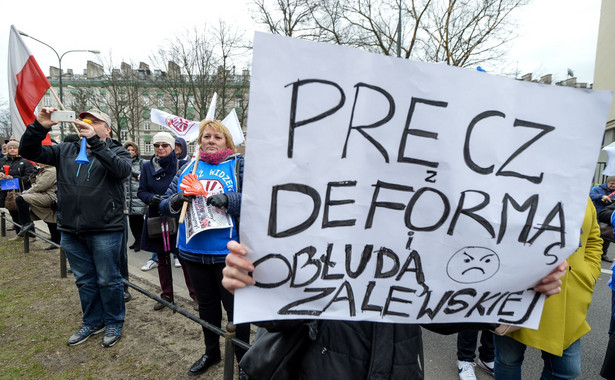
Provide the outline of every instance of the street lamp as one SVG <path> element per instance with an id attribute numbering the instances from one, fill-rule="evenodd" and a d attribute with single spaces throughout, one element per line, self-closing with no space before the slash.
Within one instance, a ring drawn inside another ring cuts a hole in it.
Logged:
<path id="1" fill-rule="evenodd" d="M 100 50 L 91 50 L 83 49 L 73 50 L 69 50 L 65 52 L 60 55 L 53 47 L 48 44 L 25 33 L 19 30 L 19 34 L 23 36 L 28 37 L 50 48 L 56 55 L 58 59 L 59 65 L 59 92 L 60 100 L 63 108 L 63 88 L 62 79 L 63 75 L 62 68 L 62 60 L 65 55 L 69 53 L 76 52 L 87 52 L 95 54 L 100 54 Z M 64 128 L 63 123 L 60 123 L 61 139 L 64 140 Z"/>

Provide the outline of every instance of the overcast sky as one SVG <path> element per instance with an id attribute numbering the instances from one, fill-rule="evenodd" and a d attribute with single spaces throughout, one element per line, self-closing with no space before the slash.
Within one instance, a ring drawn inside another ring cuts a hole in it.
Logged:
<path id="1" fill-rule="evenodd" d="M 263 30 L 262 26 L 255 25 L 250 16 L 251 0 L 189 1 L 158 2 L 133 0 L 108 0 L 104 2 L 89 2 L 66 0 L 53 2 L 38 0 L 4 2 L 0 17 L 0 102 L 8 100 L 7 77 L 7 56 L 10 25 L 14 24 L 20 30 L 50 45 L 60 54 L 68 50 L 79 49 L 99 50 L 106 56 L 112 55 L 114 62 L 147 62 L 150 55 L 169 40 L 187 30 L 216 24 L 221 17 L 229 24 L 239 25 L 251 39 L 255 30 Z M 519 76 L 532 71 L 536 76 L 552 73 L 555 81 L 565 79 L 568 68 L 572 69 L 579 82 L 593 83 L 593 76 L 601 0 L 536 0 L 517 14 L 519 21 L 519 38 L 513 43 L 505 69 L 483 66 L 489 72 L 518 72 Z M 49 75 L 49 66 L 58 66 L 58 59 L 49 48 L 31 39 L 23 38 L 45 74 Z M 75 73 L 82 73 L 87 60 L 97 61 L 98 57 L 90 53 L 69 53 L 62 60 L 63 69 L 72 68 Z"/>

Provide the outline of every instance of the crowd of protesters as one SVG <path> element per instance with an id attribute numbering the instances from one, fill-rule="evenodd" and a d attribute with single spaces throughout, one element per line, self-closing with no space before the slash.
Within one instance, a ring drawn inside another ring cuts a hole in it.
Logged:
<path id="1" fill-rule="evenodd" d="M 43 143 L 54 122 L 50 116 L 56 108 L 43 108 L 19 141 L 6 141 L 0 161 L 0 180 L 17 178 L 20 192 L 16 197 L 16 209 L 8 209 L 16 225 L 17 238 L 25 238 L 34 227 L 33 218 L 47 222 L 52 242 L 62 244 L 74 275 L 82 307 L 81 325 L 67 340 L 68 346 L 76 346 L 103 331 L 102 347 L 112 347 L 122 338 L 127 297 L 123 281 L 127 276 L 126 248 L 153 252 L 146 269 L 158 268 L 162 299 L 173 304 L 172 273 L 172 253 L 177 267 L 181 267 L 188 290 L 201 319 L 220 328 L 224 307 L 229 321 L 233 320 L 234 309 L 233 294 L 236 289 L 254 285 L 254 280 L 249 274 L 255 267 L 245 257 L 247 250 L 238 241 L 237 221 L 240 213 L 244 158 L 238 153 L 229 130 L 218 120 L 201 121 L 197 142 L 199 151 L 192 160 L 186 160 L 187 142 L 164 131 L 153 136 L 154 155 L 148 161 L 142 158 L 137 144 L 129 141 L 122 145 L 112 137 L 110 116 L 96 108 L 83 112 L 75 123 L 80 130 L 74 141 L 47 145 Z M 540 349 L 544 360 L 542 378 L 575 379 L 581 372 L 581 337 L 590 330 L 586 318 L 596 280 L 600 273 L 600 261 L 610 261 L 607 256 L 608 243 L 613 237 L 615 177 L 609 177 L 605 184 L 592 189 L 583 225 L 579 249 L 534 288 L 548 296 L 538 330 L 488 324 L 423 326 L 438 333 L 458 333 L 458 365 L 460 380 L 475 379 L 473 370 L 478 332 L 482 330 L 478 367 L 499 379 L 520 379 L 525 347 Z M 260 323 L 257 339 L 303 328 L 309 329 L 311 342 L 303 348 L 301 357 L 289 365 L 293 377 L 298 379 L 337 378 L 423 379 L 424 368 L 420 327 L 416 325 L 382 324 L 363 322 L 301 320 L 288 323 L 271 321 Z M 187 239 L 186 224 L 181 222 L 188 207 L 200 208 L 213 207 L 227 214 L 233 221 L 228 228 L 205 230 Z M 221 361 L 220 336 L 203 327 L 205 352 L 187 371 L 190 376 L 200 375 Z M 610 281 L 613 292 L 610 339 L 601 374 L 608 379 L 615 379 L 615 283 Z M 236 347 L 235 354 L 240 366 L 240 379 L 259 378 L 260 368 L 254 368 L 255 359 L 241 361 L 246 352 Z M 236 337 L 249 342 L 250 325 L 237 325 Z M 209 174 L 218 171 L 226 172 L 232 180 L 222 184 Z M 209 190 L 203 197 L 191 186 L 195 181 Z M 5 201 L 10 190 L 1 190 L 0 206 L 8 207 Z M 610 227 L 610 239 L 602 233 L 598 221 Z M 134 243 L 127 248 L 127 231 L 133 234 Z M 156 303 L 154 310 L 164 310 L 164 304 Z M 82 152 L 81 138 L 88 143 Z"/>

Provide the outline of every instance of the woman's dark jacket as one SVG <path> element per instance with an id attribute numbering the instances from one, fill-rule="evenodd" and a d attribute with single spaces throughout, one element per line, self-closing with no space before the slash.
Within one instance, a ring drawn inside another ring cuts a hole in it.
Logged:
<path id="1" fill-rule="evenodd" d="M 131 174 L 131 155 L 119 142 L 110 139 L 102 140 L 96 135 L 87 140 L 90 147 L 86 153 L 90 163 L 80 164 L 74 162 L 80 151 L 80 142 L 64 143 L 42 146 L 41 143 L 49 131 L 36 120 L 26 130 L 22 137 L 19 152 L 22 156 L 31 160 L 56 167 L 58 195 L 58 230 L 77 234 L 123 231 L 125 226 L 124 206 L 124 179 Z"/>
<path id="2" fill-rule="evenodd" d="M 144 161 L 138 154 L 134 157 L 132 157 L 131 166 L 132 166 L 131 175 L 126 180 L 126 208 L 128 212 L 128 215 L 144 215 L 146 207 L 142 200 L 138 198 L 139 179 L 138 179 L 141 172 Z"/>
<path id="3" fill-rule="evenodd" d="M 4 174 L 4 165 L 10 165 L 9 174 L 14 178 L 18 178 L 19 180 L 20 191 L 28 190 L 31 187 L 30 176 L 35 173 L 35 169 L 34 165 L 24 158 L 18 156 L 14 157 L 6 156 L 0 157 L 0 169 Z M 0 191 L 0 207 L 5 207 L 5 202 L 7 190 Z"/>
<path id="4" fill-rule="evenodd" d="M 154 171 L 154 162 L 156 155 L 143 164 L 137 194 L 138 198 L 148 205 L 154 196 L 164 194 L 175 175 L 179 167 L 186 163 L 184 160 L 177 160 L 174 150 L 169 156 L 159 159 L 158 162 L 160 169 Z M 160 216 L 158 209 L 149 208 L 146 214 L 146 221 L 144 225 L 141 240 L 141 248 L 148 251 L 159 253 L 164 252 L 164 242 L 162 238 L 150 238 L 147 233 L 147 218 L 152 217 Z M 176 234 L 172 234 L 170 237 L 171 252 L 177 253 L 176 242 Z M 173 216 L 168 217 L 173 219 Z"/>

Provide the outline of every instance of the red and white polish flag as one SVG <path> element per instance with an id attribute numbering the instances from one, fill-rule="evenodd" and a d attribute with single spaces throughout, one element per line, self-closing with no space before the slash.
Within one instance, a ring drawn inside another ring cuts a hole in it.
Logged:
<path id="1" fill-rule="evenodd" d="M 36 107 L 48 89 L 51 87 L 49 82 L 36 61 L 24 43 L 14 25 L 11 25 L 8 56 L 8 76 L 11 118 L 13 132 L 13 136 L 19 140 L 25 131 L 26 126 L 34 122 L 36 116 L 35 111 Z"/>

